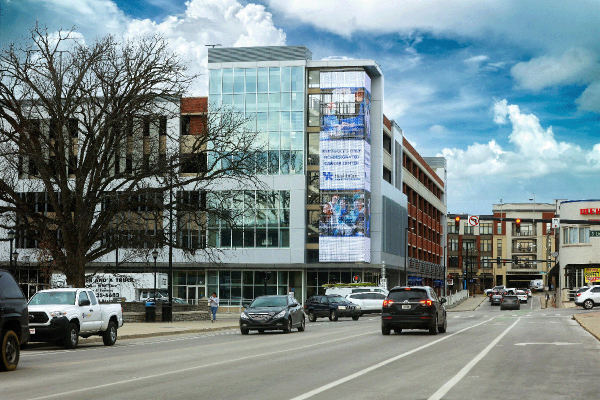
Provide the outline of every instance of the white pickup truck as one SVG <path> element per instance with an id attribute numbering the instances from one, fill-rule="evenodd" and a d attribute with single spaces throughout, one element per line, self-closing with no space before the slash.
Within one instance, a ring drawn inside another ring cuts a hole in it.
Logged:
<path id="1" fill-rule="evenodd" d="M 29 315 L 30 342 L 56 342 L 62 344 L 65 348 L 72 349 L 77 348 L 79 336 L 86 338 L 95 335 L 101 336 L 105 345 L 110 346 L 114 345 L 117 339 L 117 329 L 123 325 L 123 318 L 122 307 L 117 304 L 99 304 L 95 295 L 91 290 L 82 288 L 62 288 L 39 291 L 31 298 L 28 305 Z"/>

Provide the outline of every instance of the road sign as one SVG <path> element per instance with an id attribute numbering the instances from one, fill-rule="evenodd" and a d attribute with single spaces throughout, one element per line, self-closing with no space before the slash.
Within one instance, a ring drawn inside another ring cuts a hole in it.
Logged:
<path id="1" fill-rule="evenodd" d="M 559 228 L 560 226 L 560 218 L 552 218 L 552 226 L 553 230 L 555 228 Z"/>
<path id="2" fill-rule="evenodd" d="M 468 222 L 469 226 L 479 226 L 479 216 L 469 216 L 468 218 Z"/>

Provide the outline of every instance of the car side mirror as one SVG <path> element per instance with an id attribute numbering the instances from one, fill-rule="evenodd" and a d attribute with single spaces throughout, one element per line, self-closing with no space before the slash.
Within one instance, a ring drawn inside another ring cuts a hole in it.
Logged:
<path id="1" fill-rule="evenodd" d="M 84 299 L 86 300 L 80 300 L 79 302 L 79 306 L 89 306 L 91 303 L 89 299 Z"/>
<path id="2" fill-rule="evenodd" d="M 440 301 L 441 304 L 446 303 L 447 299 L 445 298 L 441 298 Z"/>
<path id="3" fill-rule="evenodd" d="M 248 303 L 244 303 L 241 305 L 245 308 L 248 308 L 250 304 Z"/>

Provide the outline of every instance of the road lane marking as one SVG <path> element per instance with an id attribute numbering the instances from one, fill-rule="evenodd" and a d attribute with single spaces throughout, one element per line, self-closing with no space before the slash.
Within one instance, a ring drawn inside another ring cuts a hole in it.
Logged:
<path id="1" fill-rule="evenodd" d="M 428 400 L 439 400 L 463 378 L 494 346 L 521 320 L 519 318 L 493 341 L 464 367 L 452 378 L 432 395 Z"/>
<path id="2" fill-rule="evenodd" d="M 28 400 L 39 400 L 70 395 L 76 393 L 91 391 L 92 392 L 98 389 L 125 384 L 133 382 L 159 378 L 169 375 L 177 374 L 190 371 L 202 369 L 229 363 L 234 363 L 264 356 L 268 356 L 285 353 L 295 350 L 302 350 L 304 349 L 341 341 L 346 341 L 349 339 L 381 332 L 378 330 L 376 331 L 371 331 L 350 336 L 317 343 L 304 345 L 293 348 L 286 348 L 282 350 L 275 351 L 259 354 L 255 354 L 235 359 L 221 361 L 208 364 L 185 368 L 177 370 L 168 371 L 143 377 L 133 377 L 128 379 L 94 386 L 87 387 L 49 395 L 33 398 Z"/>
<path id="3" fill-rule="evenodd" d="M 302 400 L 307 399 L 318 394 L 368 373 L 400 359 L 424 349 L 461 333 L 467 330 L 492 321 L 495 317 L 463 329 L 422 346 L 396 356 L 350 375 L 335 381 L 293 398 L 290 400 Z"/>
<path id="4" fill-rule="evenodd" d="M 574 345 L 579 345 L 582 343 L 578 343 L 558 342 L 548 343 L 536 342 L 533 342 L 529 343 L 518 343 L 514 344 L 517 346 L 536 345 L 555 345 L 559 346 Z"/>

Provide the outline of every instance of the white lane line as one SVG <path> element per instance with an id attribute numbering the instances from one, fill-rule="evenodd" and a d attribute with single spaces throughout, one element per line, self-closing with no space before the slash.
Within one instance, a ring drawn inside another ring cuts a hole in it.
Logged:
<path id="1" fill-rule="evenodd" d="M 463 329 L 427 344 L 406 352 L 359 371 L 355 373 L 333 382 L 315 389 L 304 394 L 293 398 L 290 400 L 304 400 L 337 386 L 361 376 L 414 353 L 457 335 L 467 330 L 492 321 L 495 317 Z"/>
<path id="2" fill-rule="evenodd" d="M 202 365 L 175 370 L 142 377 L 130 378 L 126 380 L 117 381 L 105 384 L 99 385 L 58 393 L 48 395 L 30 399 L 28 400 L 38 400 L 65 396 L 76 393 L 87 392 L 92 392 L 98 389 L 125 384 L 137 381 L 152 380 L 169 375 L 178 374 L 184 372 L 207 368 L 214 366 L 230 363 L 235 363 L 260 357 L 284 353 L 295 350 L 300 350 L 317 346 L 341 341 L 345 341 L 348 339 L 372 334 L 381 331 L 379 330 L 375 331 L 371 331 L 350 336 L 307 345 L 303 345 L 295 348 L 286 348 L 282 350 L 274 351 L 260 354 L 256 354 L 235 359 L 216 362 L 210 364 Z"/>
<path id="3" fill-rule="evenodd" d="M 509 327 L 503 332 L 493 341 L 481 352 L 466 365 L 452 378 L 430 397 L 428 400 L 439 400 L 467 374 L 500 340 L 520 321 L 520 317 Z"/>

